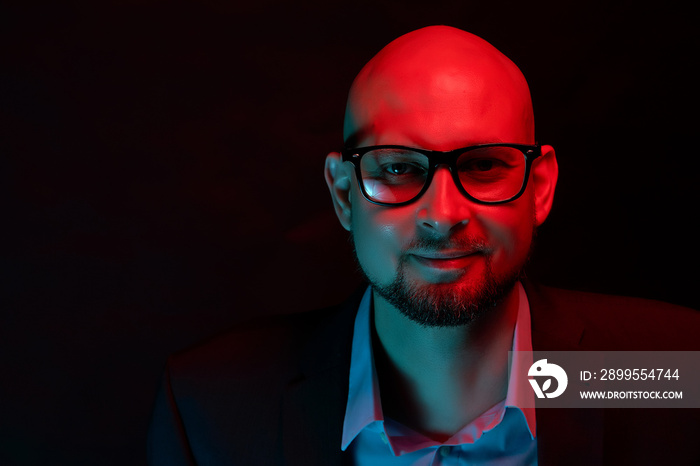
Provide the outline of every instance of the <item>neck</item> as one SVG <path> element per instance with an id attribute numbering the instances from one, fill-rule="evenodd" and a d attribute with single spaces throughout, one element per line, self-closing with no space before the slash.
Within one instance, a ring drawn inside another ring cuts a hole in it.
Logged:
<path id="1" fill-rule="evenodd" d="M 444 441 L 488 409 L 505 398 L 508 378 L 508 353 L 511 349 L 519 302 L 517 285 L 503 301 L 471 323 L 457 327 L 425 327 L 409 319 L 378 295 L 374 293 L 374 351 L 384 414 L 436 440 Z"/>

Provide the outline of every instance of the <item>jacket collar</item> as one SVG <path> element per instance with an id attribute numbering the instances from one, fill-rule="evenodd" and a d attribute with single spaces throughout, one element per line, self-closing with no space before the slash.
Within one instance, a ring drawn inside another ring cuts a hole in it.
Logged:
<path id="1" fill-rule="evenodd" d="M 531 316 L 532 342 L 534 351 L 579 351 L 584 350 L 585 327 L 583 322 L 576 313 L 568 312 L 555 302 L 550 288 L 543 287 L 524 278 L 522 282 L 530 304 Z"/>

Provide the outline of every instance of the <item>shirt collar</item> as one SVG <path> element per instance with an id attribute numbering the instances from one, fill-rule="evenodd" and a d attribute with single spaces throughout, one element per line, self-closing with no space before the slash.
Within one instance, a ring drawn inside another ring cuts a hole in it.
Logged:
<path id="1" fill-rule="evenodd" d="M 367 426 L 376 421 L 383 421 L 383 414 L 380 401 L 378 383 L 372 349 L 370 321 L 370 308 L 372 289 L 368 287 L 360 303 L 354 326 L 349 379 L 349 390 L 343 429 L 342 441 L 341 445 L 343 452 L 356 436 Z"/>
<path id="2" fill-rule="evenodd" d="M 376 371 L 373 355 L 370 323 L 372 292 L 371 287 L 368 287 L 361 300 L 355 322 L 353 335 L 349 379 L 349 389 L 343 428 L 341 449 L 344 451 L 359 433 L 368 426 L 376 428 L 376 424 L 384 421 Z M 535 408 L 525 408 L 525 406 L 534 406 L 534 392 L 524 389 L 530 385 L 520 378 L 528 372 L 520 370 L 519 364 L 529 364 L 513 357 L 512 377 L 509 377 L 507 393 L 504 401 L 487 410 L 477 421 L 484 422 L 484 415 L 498 416 L 498 421 L 484 431 L 494 427 L 502 420 L 506 408 L 515 408 L 521 411 L 531 436 L 534 440 L 536 431 Z M 529 302 L 522 286 L 518 281 L 519 305 L 512 346 L 513 351 L 532 351 Z M 474 426 L 470 424 L 452 438 L 464 438 L 464 431 L 472 431 Z"/>

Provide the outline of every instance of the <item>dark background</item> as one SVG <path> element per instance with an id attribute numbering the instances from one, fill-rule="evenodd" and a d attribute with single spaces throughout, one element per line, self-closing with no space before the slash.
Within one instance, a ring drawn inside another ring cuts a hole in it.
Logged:
<path id="1" fill-rule="evenodd" d="M 3 237 L 0 339 L 0 465 L 136 465 L 144 463 L 146 430 L 157 383 L 167 355 L 245 319 L 262 314 L 294 312 L 341 301 L 358 283 L 345 232 L 336 221 L 321 173 L 326 152 L 340 148 L 345 97 L 353 77 L 373 54 L 398 35 L 429 24 L 451 24 L 482 36 L 518 63 L 531 85 L 540 141 L 556 147 L 560 165 L 560 182 L 553 212 L 540 232 L 530 274 L 550 285 L 655 298 L 700 309 L 696 288 L 698 175 L 697 28 L 690 11 L 666 1 L 647 5 L 634 1 L 539 2 L 409 1 L 299 2 L 261 1 L 131 1 L 4 3 L 0 10 L 0 192 Z"/>

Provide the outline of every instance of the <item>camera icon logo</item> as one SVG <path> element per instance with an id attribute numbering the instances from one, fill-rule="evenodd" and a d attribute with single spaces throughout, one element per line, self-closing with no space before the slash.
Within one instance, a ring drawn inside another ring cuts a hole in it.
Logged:
<path id="1" fill-rule="evenodd" d="M 559 366 L 555 364 L 547 362 L 547 359 L 540 359 L 532 364 L 528 372 L 529 381 L 535 393 L 538 398 L 555 398 L 561 395 L 566 389 L 568 382 L 568 378 L 566 372 Z M 556 389 L 551 392 L 547 392 L 551 387 L 552 377 L 557 381 Z M 547 377 L 541 388 L 536 378 L 538 377 Z"/>

